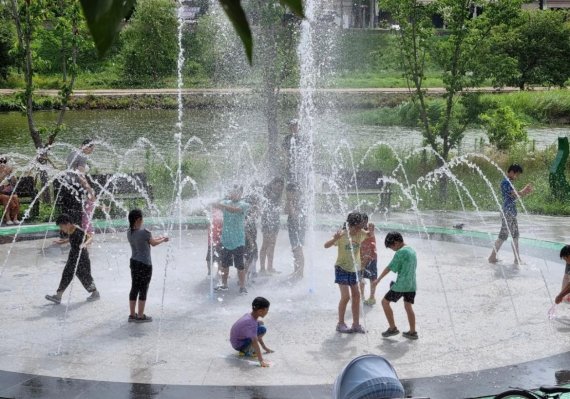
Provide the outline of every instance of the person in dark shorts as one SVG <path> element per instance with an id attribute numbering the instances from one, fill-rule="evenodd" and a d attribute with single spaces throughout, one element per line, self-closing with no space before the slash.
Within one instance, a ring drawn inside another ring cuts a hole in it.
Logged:
<path id="1" fill-rule="evenodd" d="M 81 229 L 81 228 L 73 223 L 71 217 L 66 214 L 61 214 L 56 220 L 56 225 L 61 229 L 59 230 L 69 238 L 56 240 L 57 245 L 69 242 L 71 247 L 66 264 L 63 271 L 59 286 L 55 295 L 46 295 L 45 299 L 60 305 L 63 293 L 72 281 L 75 274 L 84 287 L 91 295 L 87 297 L 87 301 L 95 301 L 100 299 L 100 294 L 95 285 L 91 272 L 91 267 L 89 255 L 87 248 L 93 238 Z"/>
<path id="2" fill-rule="evenodd" d="M 400 298 L 404 297 L 404 306 L 410 327 L 409 331 L 403 333 L 403 336 L 409 339 L 418 339 L 418 335 L 416 330 L 415 315 L 413 308 L 416 292 L 416 275 L 417 259 L 415 251 L 410 247 L 405 244 L 402 235 L 398 232 L 393 231 L 387 234 L 385 238 L 385 246 L 390 249 L 396 252 L 392 260 L 373 283 L 377 285 L 388 273 L 392 272 L 397 273 L 397 278 L 396 282 L 390 285 L 390 289 L 386 294 L 382 301 L 382 306 L 389 325 L 388 329 L 382 333 L 382 337 L 389 337 L 400 333 L 396 326 L 392 309 L 390 303 L 397 302 Z"/>
<path id="3" fill-rule="evenodd" d="M 222 283 L 214 289 L 217 291 L 227 291 L 228 287 L 227 283 L 229 272 L 229 267 L 233 265 L 238 271 L 240 294 L 248 294 L 247 289 L 245 287 L 245 264 L 244 260 L 245 248 L 245 216 L 249 208 L 248 204 L 241 200 L 243 192 L 243 187 L 239 186 L 234 186 L 229 195 L 229 199 L 225 200 L 213 205 L 223 211 L 223 223 L 221 239 L 222 247 L 221 266 L 222 264 Z"/>
<path id="4" fill-rule="evenodd" d="M 128 322 L 134 322 L 143 323 L 152 321 L 152 317 L 148 316 L 144 314 L 147 294 L 152 275 L 151 246 L 155 246 L 169 241 L 169 237 L 161 237 L 153 238 L 149 230 L 142 228 L 143 222 L 143 215 L 141 210 L 134 209 L 129 212 L 128 218 L 129 222 L 129 229 L 127 232 L 127 236 L 132 252 L 130 260 L 131 278 L 131 289 L 129 295 L 129 301 L 130 313 L 128 318 Z M 138 313 L 135 312 L 138 299 Z"/>
<path id="5" fill-rule="evenodd" d="M 533 189 L 529 182 L 523 189 L 517 192 L 514 188 L 513 183 L 523 172 L 522 166 L 515 164 L 511 164 L 508 169 L 506 177 L 503 180 L 500 187 L 503 199 L 501 218 L 502 223 L 498 238 L 493 247 L 492 252 L 488 259 L 489 263 L 497 263 L 497 254 L 502 245 L 507 239 L 510 233 L 512 240 L 512 244 L 514 256 L 514 263 L 518 265 L 521 263 L 518 243 L 519 233 L 517 218 L 517 212 L 516 203 L 517 199 L 532 193 Z"/>

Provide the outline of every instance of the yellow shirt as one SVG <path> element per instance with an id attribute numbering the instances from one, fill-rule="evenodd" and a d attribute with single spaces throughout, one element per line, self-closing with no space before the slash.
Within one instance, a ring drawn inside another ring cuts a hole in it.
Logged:
<path id="1" fill-rule="evenodd" d="M 333 244 L 338 247 L 338 253 L 335 265 L 340 267 L 347 272 L 356 272 L 356 270 L 360 269 L 360 247 L 362 242 L 367 238 L 368 234 L 362 231 L 359 232 L 349 237 L 348 230 L 345 230 L 340 238 Z"/>

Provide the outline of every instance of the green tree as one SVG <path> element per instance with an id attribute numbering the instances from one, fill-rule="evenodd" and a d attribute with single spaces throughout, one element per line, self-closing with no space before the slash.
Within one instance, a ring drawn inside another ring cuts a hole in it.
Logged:
<path id="1" fill-rule="evenodd" d="M 280 147 L 278 129 L 278 102 L 280 90 L 287 78 L 293 74 L 297 67 L 296 56 L 298 25 L 299 20 L 293 15 L 288 12 L 287 8 L 275 0 L 252 0 L 250 4 L 251 8 L 251 18 L 255 36 L 258 44 L 254 53 L 254 60 L 258 61 L 258 65 L 262 79 L 262 94 L 264 101 L 264 111 L 268 132 L 267 138 L 268 148 L 266 159 L 267 166 L 272 175 L 278 174 L 276 158 L 277 160 Z"/>
<path id="2" fill-rule="evenodd" d="M 169 0 L 146 0 L 138 3 L 133 16 L 127 26 L 122 33 L 122 44 L 121 55 L 123 66 L 123 80 L 129 84 L 135 84 L 155 82 L 164 77 L 172 75 L 176 68 L 178 52 L 177 43 L 177 24 L 175 3 Z"/>
<path id="3" fill-rule="evenodd" d="M 101 55 L 105 54 L 111 46 L 120 29 L 120 25 L 125 18 L 128 19 L 134 7 L 135 0 L 80 0 L 82 5 L 85 17 L 99 53 Z M 241 0 L 218 0 L 230 20 L 243 43 L 247 58 L 251 63 L 252 57 L 253 41 L 251 35 L 251 30 L 246 16 L 241 4 Z M 299 17 L 303 17 L 303 9 L 302 0 L 278 0 L 281 4 L 286 6 Z"/>
<path id="4" fill-rule="evenodd" d="M 381 0 L 381 6 L 389 11 L 400 26 L 400 45 L 402 68 L 408 81 L 413 100 L 419 111 L 420 126 L 426 143 L 443 158 L 437 161 L 440 166 L 450 157 L 451 151 L 457 147 L 463 136 L 471 117 L 464 112 L 465 107 L 460 106 L 461 93 L 465 88 L 474 87 L 480 84 L 489 71 L 484 66 L 489 47 L 486 43 L 487 38 L 494 25 L 498 23 L 495 15 L 508 15 L 516 0 L 503 0 L 486 4 L 487 10 L 483 15 L 474 19 L 470 17 L 471 0 L 439 0 L 429 3 L 419 0 Z M 430 106 L 426 100 L 424 84 L 424 70 L 429 59 L 438 65 L 442 72 L 442 80 L 445 88 L 444 106 L 437 110 Z M 443 15 L 446 29 L 442 36 L 437 36 L 431 20 L 433 14 Z M 447 182 L 444 176 L 441 182 L 441 198 L 445 201 Z"/>
<path id="5" fill-rule="evenodd" d="M 25 83 L 25 89 L 21 94 L 22 106 L 26 114 L 29 131 L 38 155 L 37 162 L 44 164 L 49 161 L 48 156 L 50 148 L 63 126 L 63 120 L 68 101 L 71 95 L 77 71 L 76 59 L 77 55 L 77 48 L 78 26 L 80 19 L 80 10 L 78 0 L 11 0 L 11 11 L 16 29 L 18 43 L 16 59 L 24 73 Z M 37 126 L 34 116 L 33 103 L 34 88 L 33 84 L 34 66 L 34 53 L 32 49 L 32 43 L 37 31 L 45 27 L 47 23 L 55 24 L 55 28 L 61 35 L 61 65 L 62 81 L 60 93 L 60 110 L 54 124 L 46 126 Z M 47 183 L 47 173 L 43 171 L 39 174 L 43 184 Z M 45 190 L 44 201 L 49 201 L 49 191 Z"/>
<path id="6" fill-rule="evenodd" d="M 71 48 L 72 43 L 70 34 L 72 27 L 70 26 L 69 9 L 62 9 L 55 0 L 47 3 L 48 9 L 51 13 L 51 17 L 45 21 L 42 29 L 38 29 L 34 37 L 32 44 L 32 49 L 34 54 L 36 69 L 38 73 L 62 74 L 63 64 L 68 64 L 70 60 Z M 89 70 L 91 71 L 99 69 L 103 64 L 97 55 L 93 41 L 87 29 L 85 21 L 80 17 L 77 24 L 77 34 L 75 38 L 76 44 L 76 54 L 77 64 L 80 65 L 82 70 Z"/>
<path id="7" fill-rule="evenodd" d="M 563 86 L 570 77 L 570 24 L 568 20 L 568 13 L 564 11 L 519 10 L 518 15 L 511 17 L 509 22 L 496 27 L 491 36 L 490 52 L 495 61 L 488 64 L 491 68 L 496 86 L 513 85 L 523 90 L 529 85 L 548 85 Z"/>
<path id="8" fill-rule="evenodd" d="M 15 37 L 14 32 L 13 25 L 7 5 L 4 1 L 0 1 L 0 79 L 7 80 L 9 68 L 14 64 L 14 60 L 11 54 L 14 46 Z"/>

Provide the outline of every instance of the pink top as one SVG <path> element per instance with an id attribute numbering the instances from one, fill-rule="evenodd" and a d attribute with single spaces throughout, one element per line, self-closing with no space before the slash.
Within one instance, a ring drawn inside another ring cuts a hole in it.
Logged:
<path id="1" fill-rule="evenodd" d="M 377 259 L 376 242 L 375 237 L 373 236 L 371 237 L 367 237 L 361 244 L 360 250 L 361 266 L 363 268 L 367 266 L 370 261 Z"/>
<path id="2" fill-rule="evenodd" d="M 208 245 L 212 245 L 212 240 L 214 245 L 218 245 L 221 241 L 221 235 L 223 224 L 223 213 L 221 209 L 214 208 L 212 211 L 212 218 L 211 222 L 208 227 Z"/>

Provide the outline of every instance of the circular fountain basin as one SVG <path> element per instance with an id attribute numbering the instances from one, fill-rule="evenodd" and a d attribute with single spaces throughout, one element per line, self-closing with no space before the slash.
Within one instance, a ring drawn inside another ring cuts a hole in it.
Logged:
<path id="1" fill-rule="evenodd" d="M 46 376 L 116 382 L 221 386 L 262 385 L 330 385 L 348 360 L 364 353 L 380 354 L 390 360 L 403 380 L 473 372 L 516 364 L 565 353 L 570 343 L 570 305 L 558 305 L 556 321 L 549 320 L 550 297 L 558 292 L 563 269 L 562 263 L 526 255 L 524 265 L 517 267 L 507 262 L 491 265 L 486 262 L 490 248 L 470 244 L 418 239 L 410 233 L 403 237 L 418 253 L 416 312 L 419 341 L 410 341 L 400 335 L 388 339 L 381 336 L 387 325 L 381 306 L 364 307 L 360 319 L 368 334 L 340 334 L 335 331 L 339 293 L 334 281 L 335 248 L 323 249 L 323 243 L 331 236 L 331 230 L 315 232 L 304 279 L 295 283 L 286 277 L 292 270 L 292 259 L 286 230 L 279 233 L 274 266 L 281 274 L 259 277 L 248 287 L 249 295 L 239 296 L 235 269 L 231 269 L 228 292 L 211 294 L 211 284 L 216 282 L 207 277 L 205 259 L 207 238 L 205 230 L 182 230 L 182 241 L 174 236 L 170 243 L 153 248 L 153 275 L 145 311 L 155 319 L 151 324 L 127 323 L 130 282 L 129 260 L 130 248 L 124 232 L 98 234 L 90 250 L 93 275 L 102 299 L 94 303 L 86 302 L 87 293 L 76 278 L 64 295 L 61 306 L 45 301 L 44 295 L 55 293 L 69 248 L 52 245 L 50 238 L 0 245 L 0 259 L 6 259 L 0 279 L 0 316 L 4 325 L 0 332 L 0 370 Z M 272 366 L 267 369 L 260 369 L 255 361 L 239 358 L 228 342 L 232 323 L 251 309 L 251 302 L 255 296 L 264 296 L 272 303 L 265 322 L 269 330 L 264 342 L 276 352 L 265 356 Z M 394 253 L 382 247 L 384 233 L 378 233 L 379 272 L 387 265 Z M 409 328 L 401 302 L 393 305 L 397 325 L 402 332 Z M 394 276 L 390 275 L 377 286 L 378 304 Z M 503 251 L 507 260 L 511 257 L 506 247 Z M 351 315 L 348 309 L 346 319 L 350 323 Z"/>

